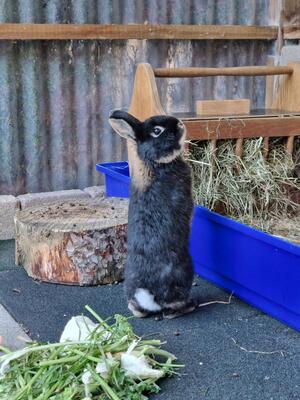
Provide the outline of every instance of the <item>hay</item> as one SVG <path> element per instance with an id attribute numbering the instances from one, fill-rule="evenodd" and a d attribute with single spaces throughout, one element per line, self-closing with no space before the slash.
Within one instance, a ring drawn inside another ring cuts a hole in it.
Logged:
<path id="1" fill-rule="evenodd" d="M 274 221 L 293 218 L 299 213 L 300 206 L 296 203 L 295 194 L 300 192 L 299 172 L 300 168 L 300 143 L 296 140 L 293 157 L 286 152 L 281 139 L 270 140 L 268 156 L 265 160 L 263 153 L 263 138 L 245 140 L 243 146 L 243 154 L 241 158 L 235 155 L 235 140 L 218 141 L 217 149 L 213 150 L 211 142 L 190 142 L 188 158 L 193 171 L 193 193 L 196 204 L 202 205 L 212 210 L 228 216 L 246 224 L 267 231 L 271 229 L 270 221 Z"/>

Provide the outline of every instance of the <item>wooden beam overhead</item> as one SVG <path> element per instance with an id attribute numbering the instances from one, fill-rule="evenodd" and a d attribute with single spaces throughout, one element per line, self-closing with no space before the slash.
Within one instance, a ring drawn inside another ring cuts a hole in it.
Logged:
<path id="1" fill-rule="evenodd" d="M 169 25 L 131 24 L 123 25 L 75 24 L 41 24 L 5 23 L 0 25 L 0 40 L 83 40 L 99 39 L 100 40 L 153 39 L 170 40 L 174 39 L 185 40 L 247 40 L 251 39 L 262 40 L 276 40 L 278 31 L 278 26 L 257 26 L 235 25 Z M 300 39 L 300 25 L 283 26 L 283 35 L 284 39 Z"/>
<path id="2" fill-rule="evenodd" d="M 274 26 L 257 26 L 235 25 L 160 25 L 140 24 L 118 25 L 78 24 L 30 24 L 8 23 L 6 24 L 0 24 L 0 40 L 47 40 L 98 39 L 102 40 L 109 39 L 177 39 L 200 40 L 214 39 L 227 40 L 247 40 L 251 39 L 262 40 L 275 40 L 277 37 L 278 28 Z"/>

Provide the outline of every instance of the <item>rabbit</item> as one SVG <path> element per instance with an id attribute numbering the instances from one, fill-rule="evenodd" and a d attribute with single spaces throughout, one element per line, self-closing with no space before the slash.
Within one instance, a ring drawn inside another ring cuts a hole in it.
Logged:
<path id="1" fill-rule="evenodd" d="M 156 115 L 142 122 L 125 111 L 116 110 L 111 113 L 109 120 L 110 124 L 117 133 L 130 141 L 136 159 L 131 172 L 131 194 L 129 206 L 127 255 L 124 285 L 129 309 L 136 317 L 144 317 L 158 313 L 162 314 L 164 318 L 173 318 L 194 310 L 196 304 L 189 298 L 193 279 L 193 268 L 189 250 L 189 244 L 190 226 L 193 207 L 191 184 L 191 172 L 190 168 L 182 156 L 186 134 L 185 126 L 180 120 L 172 116 L 162 115 Z"/>

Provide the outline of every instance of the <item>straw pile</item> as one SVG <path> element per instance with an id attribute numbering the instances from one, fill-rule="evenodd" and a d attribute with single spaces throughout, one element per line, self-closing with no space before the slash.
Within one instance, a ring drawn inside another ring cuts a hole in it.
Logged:
<path id="1" fill-rule="evenodd" d="M 193 171 L 193 192 L 195 202 L 212 210 L 228 216 L 246 224 L 275 234 L 279 220 L 289 221 L 300 216 L 300 207 L 297 203 L 300 191 L 300 140 L 295 143 L 293 157 L 286 152 L 282 140 L 278 139 L 270 140 L 268 157 L 264 158 L 263 138 L 245 140 L 243 146 L 243 154 L 241 158 L 235 155 L 235 140 L 218 141 L 217 149 L 213 150 L 211 142 L 190 143 L 190 149 L 188 157 Z M 300 236 L 299 227 L 297 232 L 289 232 L 293 236 Z M 297 224 L 294 224 L 297 231 Z"/>

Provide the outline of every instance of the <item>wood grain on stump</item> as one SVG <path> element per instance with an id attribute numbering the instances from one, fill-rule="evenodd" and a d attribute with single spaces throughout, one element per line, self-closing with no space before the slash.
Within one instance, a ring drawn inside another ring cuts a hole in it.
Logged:
<path id="1" fill-rule="evenodd" d="M 106 204 L 92 204 L 67 202 L 48 206 L 27 209 L 18 213 L 15 218 L 16 236 L 16 264 L 24 266 L 29 276 L 42 281 L 67 284 L 90 285 L 113 283 L 122 279 L 123 275 L 124 261 L 126 253 L 127 207 L 116 207 Z"/>

